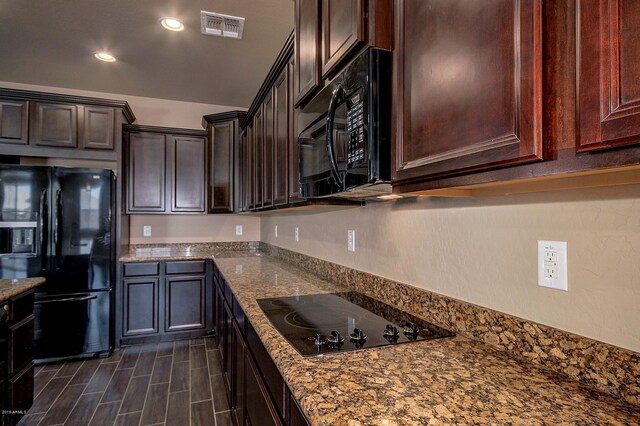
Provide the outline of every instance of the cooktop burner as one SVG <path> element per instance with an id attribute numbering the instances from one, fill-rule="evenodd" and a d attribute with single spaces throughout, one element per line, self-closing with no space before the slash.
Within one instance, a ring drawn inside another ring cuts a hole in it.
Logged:
<path id="1" fill-rule="evenodd" d="M 314 356 L 326 354 L 454 336 L 451 332 L 358 292 L 341 292 L 343 293 L 321 294 L 263 299 L 257 300 L 258 304 L 275 327 L 303 356 Z"/>

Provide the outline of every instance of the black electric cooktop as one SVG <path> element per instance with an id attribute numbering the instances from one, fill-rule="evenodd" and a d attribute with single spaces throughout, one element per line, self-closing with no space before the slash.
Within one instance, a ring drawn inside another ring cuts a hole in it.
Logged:
<path id="1" fill-rule="evenodd" d="M 258 304 L 275 327 L 303 356 L 313 356 L 441 338 L 455 336 L 452 332 L 418 318 L 391 306 L 357 292 L 347 292 L 261 299 L 257 300 Z"/>

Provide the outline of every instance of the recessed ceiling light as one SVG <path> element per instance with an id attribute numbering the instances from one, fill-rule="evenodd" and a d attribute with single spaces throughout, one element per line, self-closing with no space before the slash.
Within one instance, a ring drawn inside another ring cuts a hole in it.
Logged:
<path id="1" fill-rule="evenodd" d="M 106 52 L 98 52 L 94 54 L 95 57 L 100 60 L 106 62 L 115 62 L 116 60 L 116 58 L 112 55 Z"/>
<path id="2" fill-rule="evenodd" d="M 177 19 L 175 18 L 169 17 L 165 17 L 160 20 L 162 26 L 166 29 L 172 31 L 181 31 L 185 28 L 183 23 Z"/>

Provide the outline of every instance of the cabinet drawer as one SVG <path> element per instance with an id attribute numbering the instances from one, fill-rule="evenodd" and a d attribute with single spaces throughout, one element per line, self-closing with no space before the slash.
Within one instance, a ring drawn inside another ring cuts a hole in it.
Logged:
<path id="1" fill-rule="evenodd" d="M 200 260 L 198 261 L 186 261 L 166 262 L 165 274 L 188 274 L 203 273 L 205 272 L 206 262 L 205 260 Z"/>
<path id="2" fill-rule="evenodd" d="M 9 349 L 10 353 L 9 364 L 9 376 L 13 375 L 30 363 L 33 357 L 34 340 L 34 316 L 33 315 L 9 328 Z"/>
<path id="3" fill-rule="evenodd" d="M 10 305 L 10 322 L 14 324 L 19 322 L 23 320 L 33 314 L 34 306 L 34 293 L 32 290 L 31 292 L 18 296 L 18 298 L 14 299 Z"/>
<path id="4" fill-rule="evenodd" d="M 159 275 L 159 262 L 152 262 L 148 263 L 125 263 L 123 275 L 126 277 L 136 276 L 140 276 Z"/>

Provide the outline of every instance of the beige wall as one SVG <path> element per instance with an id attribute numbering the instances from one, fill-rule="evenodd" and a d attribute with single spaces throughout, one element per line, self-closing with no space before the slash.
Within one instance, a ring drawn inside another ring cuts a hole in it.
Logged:
<path id="1" fill-rule="evenodd" d="M 260 218 L 256 216 L 227 214 L 223 215 L 130 215 L 131 226 L 130 239 L 131 244 L 181 243 L 236 241 L 258 241 L 260 237 Z M 152 225 L 152 237 L 143 237 L 143 225 Z M 243 235 L 239 236 L 235 235 L 235 225 L 243 225 Z"/>
<path id="2" fill-rule="evenodd" d="M 383 203 L 371 203 L 365 207 L 328 212 L 277 214 L 262 217 L 262 241 L 372 273 L 633 350 L 640 351 L 640 184 L 616 187 L 552 192 L 526 195 L 465 199 L 420 198 Z M 539 239 L 568 241 L 569 292 L 537 287 L 537 243 Z M 356 253 L 347 252 L 347 229 L 356 229 Z M 300 240 L 297 244 L 293 238 L 295 225 L 300 227 Z M 278 238 L 274 237 L 274 225 L 278 225 Z"/>
<path id="3" fill-rule="evenodd" d="M 128 102 L 136 117 L 136 124 L 198 129 L 202 129 L 201 121 L 203 115 L 205 115 L 232 110 L 245 110 L 245 108 L 208 104 L 185 102 L 162 99 L 88 91 L 54 87 L 24 84 L 0 81 L 0 87 L 74 95 L 121 100 Z"/>

